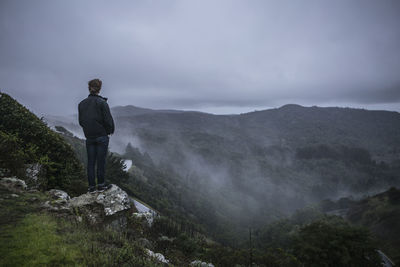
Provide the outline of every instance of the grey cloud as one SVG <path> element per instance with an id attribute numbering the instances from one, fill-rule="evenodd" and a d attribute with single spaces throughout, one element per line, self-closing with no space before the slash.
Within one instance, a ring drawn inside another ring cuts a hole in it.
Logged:
<path id="1" fill-rule="evenodd" d="M 396 1 L 259 1 L 120 1 L 113 3 L 106 1 L 6 1 L 0 2 L 0 32 L 2 39 L 0 43 L 0 88 L 38 112 L 59 114 L 75 112 L 77 102 L 87 95 L 86 82 L 93 77 L 100 77 L 104 82 L 103 93 L 109 97 L 111 105 L 134 105 L 155 108 L 197 109 L 225 107 L 260 107 L 274 106 L 290 102 L 317 105 L 331 101 L 352 103 L 356 106 L 400 102 L 399 92 L 400 56 L 400 2 Z M 50 99 L 44 103 L 43 97 Z"/>

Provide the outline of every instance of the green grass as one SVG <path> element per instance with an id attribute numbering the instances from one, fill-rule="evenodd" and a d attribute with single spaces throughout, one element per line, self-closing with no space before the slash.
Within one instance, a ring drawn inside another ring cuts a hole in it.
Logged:
<path id="1" fill-rule="evenodd" d="M 44 193 L 24 193 L 15 198 L 10 197 L 11 192 L 0 189 L 0 266 L 163 266 L 148 258 L 143 247 L 137 243 L 135 239 L 128 236 L 127 232 L 119 232 L 103 227 L 91 227 L 83 223 L 79 223 L 70 216 L 46 212 L 40 208 L 40 204 L 48 198 Z"/>
<path id="2" fill-rule="evenodd" d="M 63 236 L 57 234 L 57 224 L 53 218 L 46 214 L 29 214 L 21 221 L 16 226 L 10 225 L 2 229 L 0 252 L 3 257 L 0 261 L 0 266 L 34 266 L 43 265 L 47 266 L 74 265 L 80 265 L 74 263 L 82 262 L 83 255 L 77 244 L 70 244 L 66 243 Z"/>

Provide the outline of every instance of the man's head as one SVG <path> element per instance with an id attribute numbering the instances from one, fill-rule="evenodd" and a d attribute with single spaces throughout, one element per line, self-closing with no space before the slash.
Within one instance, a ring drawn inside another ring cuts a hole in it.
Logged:
<path id="1" fill-rule="evenodd" d="M 88 82 L 89 93 L 90 92 L 92 94 L 98 94 L 100 92 L 102 84 L 102 81 L 99 79 L 94 79 Z"/>

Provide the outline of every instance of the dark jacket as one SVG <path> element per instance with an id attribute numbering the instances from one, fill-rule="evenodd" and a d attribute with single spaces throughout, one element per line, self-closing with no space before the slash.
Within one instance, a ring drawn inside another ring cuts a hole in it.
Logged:
<path id="1" fill-rule="evenodd" d="M 106 136 L 113 133 L 115 128 L 114 123 L 109 107 L 107 103 L 107 99 L 99 95 L 90 94 L 87 98 L 81 101 L 78 106 L 79 116 L 79 123 L 83 130 L 86 138 L 96 138 L 102 136 Z"/>

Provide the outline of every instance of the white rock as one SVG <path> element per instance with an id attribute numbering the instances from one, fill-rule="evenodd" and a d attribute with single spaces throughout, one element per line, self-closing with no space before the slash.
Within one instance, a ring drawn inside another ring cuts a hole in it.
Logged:
<path id="1" fill-rule="evenodd" d="M 89 205 L 96 203 L 102 205 L 104 210 L 105 215 L 108 216 L 112 215 L 120 211 L 126 210 L 130 208 L 130 202 L 129 197 L 127 193 L 117 186 L 113 184 L 111 188 L 103 192 L 96 194 L 87 193 L 71 199 L 69 204 L 73 207 L 79 207 Z"/>
<path id="2" fill-rule="evenodd" d="M 8 177 L 0 179 L 0 183 L 1 185 L 12 191 L 17 192 L 23 191 L 27 189 L 27 185 L 26 185 L 25 181 L 22 180 L 15 177 Z"/>
<path id="3" fill-rule="evenodd" d="M 98 195 L 96 199 L 96 202 L 104 206 L 105 215 L 108 216 L 112 215 L 120 211 L 125 210 L 130 208 L 130 201 L 129 197 L 127 193 L 117 186 L 113 184 L 111 188 L 110 189 L 99 194 Z"/>
<path id="4" fill-rule="evenodd" d="M 26 175 L 27 179 L 33 180 L 31 181 L 36 184 L 38 183 L 38 175 L 40 172 L 42 168 L 42 165 L 38 163 L 33 163 L 35 164 L 26 164 Z"/>
<path id="5" fill-rule="evenodd" d="M 209 263 L 203 262 L 199 260 L 194 260 L 196 261 L 192 261 L 190 264 L 190 266 L 201 267 L 213 267 L 215 266 L 211 263 Z"/>
<path id="6" fill-rule="evenodd" d="M 70 199 L 70 196 L 64 191 L 56 189 L 52 189 L 46 192 L 55 199 L 59 199 L 68 200 Z"/>
<path id="7" fill-rule="evenodd" d="M 170 260 L 167 260 L 163 254 L 159 253 L 155 253 L 152 251 L 148 249 L 146 249 L 147 253 L 149 256 L 154 258 L 163 263 L 167 263 L 168 265 L 169 261 Z"/>
<path id="8" fill-rule="evenodd" d="M 61 190 L 56 189 L 52 189 L 48 191 L 47 190 L 47 194 L 51 196 L 53 200 L 49 201 L 45 201 L 41 206 L 51 211 L 66 211 L 70 209 L 70 202 L 69 204 L 70 197 L 66 192 Z"/>

